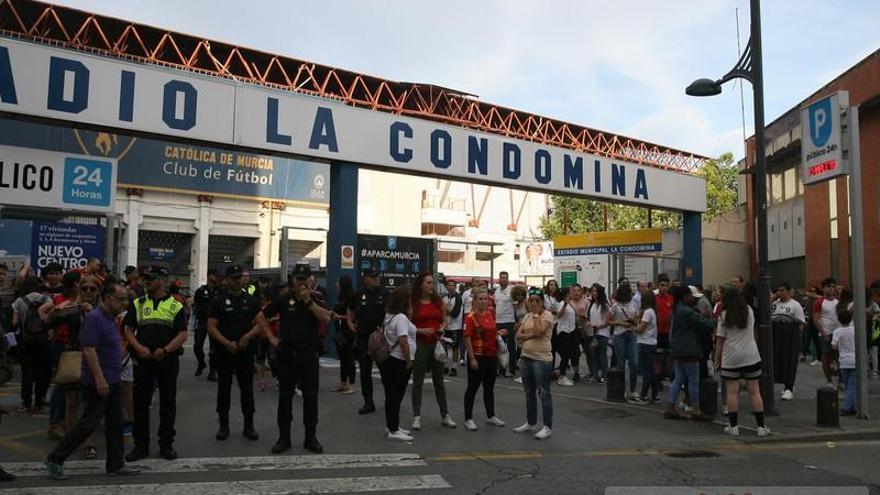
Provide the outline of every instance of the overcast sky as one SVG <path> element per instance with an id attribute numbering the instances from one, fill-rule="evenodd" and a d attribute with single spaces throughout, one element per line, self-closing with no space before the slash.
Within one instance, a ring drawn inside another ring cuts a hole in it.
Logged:
<path id="1" fill-rule="evenodd" d="M 737 7 L 742 47 L 748 40 L 748 0 L 635 0 L 597 1 L 453 0 L 433 2 L 411 0 L 363 1 L 323 0 L 319 1 L 143 0 L 55 0 L 61 4 L 174 30 L 401 81 L 432 83 L 474 93 L 482 100 L 712 156 L 729 151 L 742 158 L 742 116 L 738 86 L 728 83 L 721 97 L 693 98 L 684 95 L 684 87 L 697 77 L 720 77 L 737 61 Z M 775 0 L 762 2 L 767 122 L 772 121 L 832 79 L 880 47 L 880 0 Z M 745 83 L 746 132 L 752 134 L 751 87 Z"/>

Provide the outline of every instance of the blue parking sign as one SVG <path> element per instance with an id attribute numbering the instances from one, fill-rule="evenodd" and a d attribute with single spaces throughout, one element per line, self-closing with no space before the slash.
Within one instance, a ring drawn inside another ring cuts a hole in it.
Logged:
<path id="1" fill-rule="evenodd" d="M 106 206 L 111 206 L 113 177 L 113 170 L 111 162 L 91 159 L 69 157 L 65 159 L 64 176 L 63 203 L 71 205 Z"/>

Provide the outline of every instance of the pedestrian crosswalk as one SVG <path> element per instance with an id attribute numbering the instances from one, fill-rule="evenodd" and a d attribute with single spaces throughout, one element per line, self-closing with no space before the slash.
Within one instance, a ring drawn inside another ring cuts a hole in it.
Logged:
<path id="1" fill-rule="evenodd" d="M 20 477 L 21 482 L 30 486 L 0 489 L 0 495 L 94 495 L 99 492 L 103 495 L 167 495 L 184 493 L 188 495 L 246 495 L 383 492 L 448 489 L 452 487 L 442 476 L 435 474 L 414 474 L 411 469 L 425 468 L 427 464 L 418 454 L 396 453 L 377 454 L 343 454 L 307 456 L 229 457 L 179 459 L 174 461 L 146 459 L 136 464 L 144 469 L 141 476 L 125 478 L 126 484 L 76 485 L 77 476 L 90 481 L 122 481 L 118 478 L 102 478 L 104 471 L 104 461 L 71 461 L 64 464 L 65 472 L 72 479 L 60 483 L 47 481 L 39 486 L 32 486 L 37 479 L 45 479 L 46 472 L 40 462 L 4 463 L 4 469 Z M 310 472 L 306 478 L 296 472 L 322 470 L 345 472 L 346 477 L 316 477 Z M 365 476 L 355 471 L 360 469 L 372 469 L 380 471 L 380 476 Z M 243 480 L 241 474 L 251 472 L 248 478 L 258 477 L 261 472 L 270 479 L 255 479 Z M 208 481 L 179 482 L 186 478 L 205 479 L 207 474 Z M 167 476 L 167 482 L 160 481 Z"/>

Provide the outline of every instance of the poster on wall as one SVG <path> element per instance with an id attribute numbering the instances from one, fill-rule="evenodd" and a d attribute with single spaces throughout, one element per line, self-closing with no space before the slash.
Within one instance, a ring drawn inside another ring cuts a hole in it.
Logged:
<path id="1" fill-rule="evenodd" d="M 60 263 L 65 270 L 84 268 L 91 257 L 104 258 L 104 229 L 97 225 L 65 224 L 61 223 L 33 221 L 31 253 L 31 263 L 38 275 L 50 263 L 55 262 Z"/>
<path id="2" fill-rule="evenodd" d="M 530 276 L 550 276 L 554 273 L 553 266 L 553 243 L 548 241 L 541 242 L 524 242 L 520 244 L 519 269 L 521 277 Z"/>
<path id="3" fill-rule="evenodd" d="M 576 283 L 587 288 L 596 282 L 608 288 L 609 276 L 609 271 L 610 255 L 585 255 L 583 256 L 570 256 L 557 258 L 556 263 L 556 270 L 554 275 L 559 282 L 560 287 L 570 287 Z"/>
<path id="4" fill-rule="evenodd" d="M 434 240 L 429 239 L 378 235 L 358 234 L 357 266 L 360 271 L 371 269 L 378 270 L 380 277 L 380 284 L 387 289 L 392 290 L 400 286 L 405 286 L 421 272 L 425 270 L 435 271 L 436 257 Z"/>

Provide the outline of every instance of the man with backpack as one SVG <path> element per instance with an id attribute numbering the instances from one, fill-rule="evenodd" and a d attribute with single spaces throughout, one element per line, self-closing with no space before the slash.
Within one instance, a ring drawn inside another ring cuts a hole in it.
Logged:
<path id="1" fill-rule="evenodd" d="M 38 309 L 52 299 L 40 292 L 41 281 L 36 277 L 27 277 L 22 284 L 22 291 L 25 295 L 17 299 L 13 304 L 13 327 L 20 329 L 19 357 L 22 371 L 21 386 L 21 397 L 22 403 L 18 413 L 40 412 L 44 406 L 46 394 L 49 387 L 51 375 L 52 357 L 49 341 L 49 330 L 40 317 Z"/>

